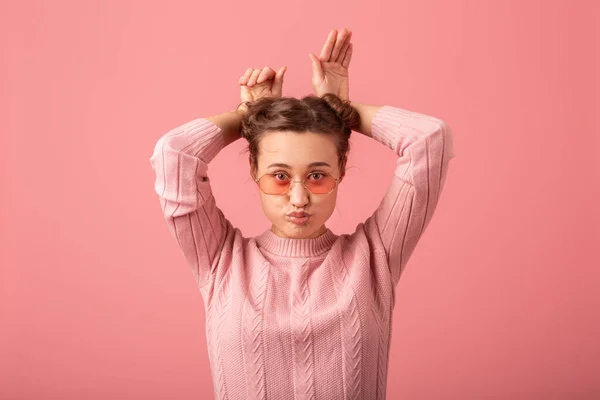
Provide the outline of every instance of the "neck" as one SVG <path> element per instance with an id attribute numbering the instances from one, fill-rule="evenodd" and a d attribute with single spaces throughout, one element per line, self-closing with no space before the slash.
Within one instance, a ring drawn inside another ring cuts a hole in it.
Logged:
<path id="1" fill-rule="evenodd" d="M 328 252 L 338 237 L 338 236 L 326 228 L 325 232 L 318 237 L 310 238 L 297 238 L 281 237 L 276 234 L 271 229 L 267 229 L 264 233 L 256 237 L 257 244 L 269 252 L 276 255 L 287 257 L 319 257 Z"/>

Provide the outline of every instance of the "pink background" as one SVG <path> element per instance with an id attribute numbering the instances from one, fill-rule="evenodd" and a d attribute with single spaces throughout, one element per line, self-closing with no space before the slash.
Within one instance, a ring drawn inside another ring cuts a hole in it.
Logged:
<path id="1" fill-rule="evenodd" d="M 283 95 L 300 97 L 311 92 L 309 51 L 318 54 L 330 28 L 349 27 L 353 32 L 354 53 L 350 69 L 350 97 L 359 102 L 392 105 L 444 118 L 455 134 L 455 154 L 439 207 L 398 285 L 388 387 L 389 399 L 600 399 L 600 302 L 598 122 L 600 7 L 596 1 L 442 1 L 264 2 L 14 1 L 0 5 L 1 76 L 0 339 L 0 399 L 207 399 L 213 396 L 205 339 L 203 303 L 191 273 L 161 217 L 149 159 L 157 139 L 169 129 L 194 118 L 230 110 L 240 101 L 237 81 L 247 67 L 288 66 Z M 336 233 L 349 233 L 374 210 L 392 178 L 394 154 L 371 139 L 354 134 L 348 173 L 329 227 Z M 215 197 L 226 215 L 245 235 L 253 236 L 268 228 L 240 140 L 222 151 L 211 165 Z"/>

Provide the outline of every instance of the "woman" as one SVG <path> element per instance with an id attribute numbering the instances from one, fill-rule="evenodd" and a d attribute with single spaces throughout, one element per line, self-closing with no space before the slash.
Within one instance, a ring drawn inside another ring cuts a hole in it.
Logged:
<path id="1" fill-rule="evenodd" d="M 197 119 L 172 130 L 158 140 L 151 160 L 156 176 L 155 190 L 159 195 L 165 219 L 195 275 L 206 307 L 206 337 L 216 399 L 385 399 L 392 314 L 396 283 L 435 210 L 453 153 L 451 129 L 440 119 L 387 105 L 381 106 L 361 104 L 348 99 L 348 69 L 352 53 L 350 30 L 331 30 L 319 58 L 311 54 L 314 94 L 300 99 L 281 96 L 285 68 L 248 69 L 240 80 L 242 104 L 237 110 Z M 343 181 L 351 129 L 370 137 L 391 148 L 399 156 L 394 177 L 377 210 L 351 234 L 336 235 L 324 225 L 334 210 L 338 187 Z M 257 183 L 263 210 L 272 227 L 257 237 L 245 237 L 232 226 L 215 203 L 207 173 L 208 164 L 223 147 L 243 136 L 249 142 L 251 176 Z"/>

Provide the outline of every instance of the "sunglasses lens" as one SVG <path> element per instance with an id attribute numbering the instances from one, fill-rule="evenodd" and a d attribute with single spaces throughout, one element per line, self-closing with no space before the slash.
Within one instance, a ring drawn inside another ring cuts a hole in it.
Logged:
<path id="1" fill-rule="evenodd" d="M 331 175 L 318 173 L 309 175 L 306 180 L 306 187 L 314 194 L 326 194 L 330 192 L 334 189 L 336 183 L 335 178 Z"/>
<path id="2" fill-rule="evenodd" d="M 269 194 L 280 194 L 284 193 L 287 189 L 290 181 L 287 179 L 280 179 L 275 175 L 265 175 L 261 177 L 258 183 L 260 188 L 264 193 Z"/>

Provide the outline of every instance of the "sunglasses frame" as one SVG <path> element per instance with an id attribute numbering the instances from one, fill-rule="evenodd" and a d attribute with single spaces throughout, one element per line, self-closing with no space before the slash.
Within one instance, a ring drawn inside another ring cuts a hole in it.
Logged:
<path id="1" fill-rule="evenodd" d="M 264 176 L 269 175 L 276 175 L 282 173 L 280 172 L 276 173 L 266 173 L 257 179 L 255 181 L 261 191 L 262 192 L 267 195 L 284 195 L 290 190 L 292 183 L 301 182 L 306 190 L 310 193 L 314 195 L 326 195 L 332 193 L 337 187 L 340 179 L 331 174 L 327 172 L 312 172 L 307 174 L 304 180 L 298 181 L 289 180 L 287 187 L 282 193 L 277 194 L 273 194 L 264 192 L 260 186 L 259 182 Z M 313 193 L 306 185 L 306 180 L 308 176 L 315 173 L 323 174 L 328 175 L 334 178 L 335 184 L 333 188 L 329 192 L 325 193 Z"/>

